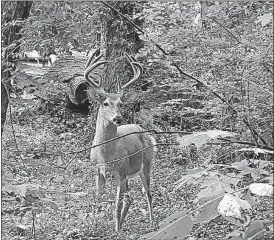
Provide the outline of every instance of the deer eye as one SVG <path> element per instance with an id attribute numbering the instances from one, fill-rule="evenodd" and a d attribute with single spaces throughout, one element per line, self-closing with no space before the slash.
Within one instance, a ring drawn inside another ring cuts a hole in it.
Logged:
<path id="1" fill-rule="evenodd" d="M 109 107 L 109 103 L 106 102 L 105 101 L 103 105 L 107 107 L 108 105 Z"/>

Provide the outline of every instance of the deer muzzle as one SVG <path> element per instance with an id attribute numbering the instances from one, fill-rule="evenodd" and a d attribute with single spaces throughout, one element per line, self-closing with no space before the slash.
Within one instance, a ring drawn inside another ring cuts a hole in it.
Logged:
<path id="1" fill-rule="evenodd" d="M 120 115 L 118 115 L 113 118 L 113 123 L 117 125 L 121 125 L 123 121 L 123 117 Z"/>

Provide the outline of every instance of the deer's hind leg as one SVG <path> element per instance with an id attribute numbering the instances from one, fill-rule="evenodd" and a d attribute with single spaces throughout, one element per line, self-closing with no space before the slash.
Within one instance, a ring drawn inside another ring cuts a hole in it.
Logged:
<path id="1" fill-rule="evenodd" d="M 148 205 L 150 216 L 150 223 L 155 227 L 156 227 L 153 216 L 152 201 L 152 197 L 150 189 L 150 168 L 148 166 L 144 166 L 143 171 L 140 172 L 140 176 L 143 184 L 144 190 L 145 190 L 147 199 Z"/>

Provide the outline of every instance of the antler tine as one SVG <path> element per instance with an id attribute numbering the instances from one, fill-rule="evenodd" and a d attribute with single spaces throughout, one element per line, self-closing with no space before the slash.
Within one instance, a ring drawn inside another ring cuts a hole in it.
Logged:
<path id="1" fill-rule="evenodd" d="M 116 80 L 118 87 L 118 93 L 122 93 L 122 89 L 121 82 L 118 76 L 117 76 Z"/>
<path id="2" fill-rule="evenodd" d="M 86 64 L 86 68 L 84 72 L 84 75 L 86 79 L 90 85 L 96 88 L 100 88 L 101 86 L 101 80 L 100 80 L 98 85 L 93 79 L 94 79 L 93 77 L 89 77 L 89 74 L 95 69 L 101 65 L 108 63 L 108 61 L 99 61 L 99 60 L 103 55 L 102 53 L 93 60 L 93 59 L 96 54 L 97 56 L 100 51 L 98 48 L 94 53 L 92 53 Z"/>
<path id="3" fill-rule="evenodd" d="M 89 57 L 86 63 L 85 68 L 86 69 L 90 64 L 94 57 L 99 55 L 100 53 L 100 49 L 96 49 Z"/>
<path id="4" fill-rule="evenodd" d="M 138 64 L 138 62 L 135 57 L 131 56 L 131 57 L 133 61 L 134 62 Z M 141 75 L 142 75 L 144 71 L 143 67 L 139 64 L 141 67 L 140 71 L 141 69 Z"/>
<path id="5" fill-rule="evenodd" d="M 136 75 L 136 69 L 132 63 L 135 62 L 132 57 L 133 56 L 131 56 L 126 53 L 125 54 L 127 59 L 133 70 L 134 76 Z"/>
<path id="6" fill-rule="evenodd" d="M 131 85 L 140 78 L 143 71 L 143 69 L 141 65 L 136 61 L 137 60 L 127 54 L 126 52 L 125 54 L 132 68 L 134 73 L 134 77 L 127 83 L 122 86 L 121 88 L 122 90 L 130 86 Z"/>
<path id="7" fill-rule="evenodd" d="M 134 65 L 135 65 L 139 64 L 140 66 L 138 66 L 141 71 L 141 74 L 143 74 L 143 67 L 140 65 L 136 59 L 136 58 L 127 54 L 128 59 L 130 59 L 130 62 L 129 62 L 133 69 L 134 73 L 136 72 L 136 69 Z"/>
<path id="8" fill-rule="evenodd" d="M 90 66 L 84 71 L 84 75 L 89 84 L 95 87 L 96 88 L 100 88 L 101 84 L 101 80 L 99 83 L 100 84 L 95 83 L 92 79 L 92 78 L 89 77 L 89 75 L 93 70 L 101 65 L 108 63 L 108 61 L 102 61 L 98 62 Z"/>

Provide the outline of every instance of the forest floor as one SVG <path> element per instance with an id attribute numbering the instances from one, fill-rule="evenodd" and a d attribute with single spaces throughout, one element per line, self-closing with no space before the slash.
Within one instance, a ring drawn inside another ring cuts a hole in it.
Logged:
<path id="1" fill-rule="evenodd" d="M 94 186 L 94 164 L 89 161 L 89 150 L 94 132 L 96 110 L 88 116 L 68 111 L 65 107 L 64 101 L 60 102 L 59 96 L 45 107 L 41 109 L 40 101 L 27 99 L 11 98 L 11 112 L 8 116 L 2 140 L 2 239 L 115 239 L 137 239 L 153 230 L 149 223 L 149 214 L 146 198 L 142 191 L 142 186 L 139 177 L 131 179 L 129 183 L 131 196 L 133 201 L 125 221 L 119 234 L 114 233 L 115 222 L 113 213 L 115 205 L 116 185 L 109 173 L 105 193 L 97 199 L 95 195 Z M 178 154 L 180 150 L 173 146 L 160 146 L 158 150 L 153 165 L 151 188 L 153 197 L 153 210 L 156 222 L 161 225 L 165 218 L 174 213 L 193 208 L 193 203 L 199 190 L 199 185 L 189 184 L 177 189 L 174 183 L 180 179 L 190 164 L 181 163 Z M 234 225 L 225 220 L 220 215 L 211 221 L 195 227 L 194 236 L 198 238 L 211 240 L 224 239 L 227 234 L 235 229 Z M 273 219 L 273 202 L 267 198 L 262 198 L 259 204 L 253 207 L 253 214 L 259 216 L 260 219 Z M 271 232 L 265 232 L 261 239 L 272 239 Z M 158 142 L 165 142 L 167 138 L 163 136 L 157 138 Z M 199 160 L 204 161 L 207 155 L 205 151 Z"/>

